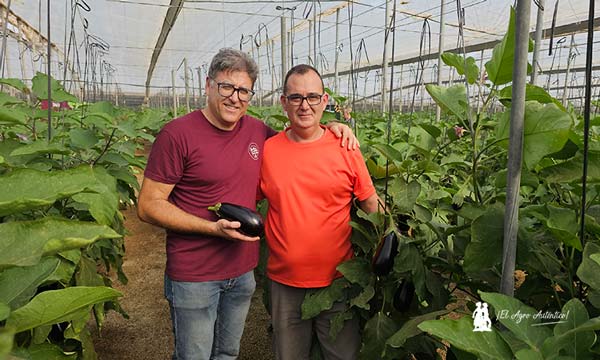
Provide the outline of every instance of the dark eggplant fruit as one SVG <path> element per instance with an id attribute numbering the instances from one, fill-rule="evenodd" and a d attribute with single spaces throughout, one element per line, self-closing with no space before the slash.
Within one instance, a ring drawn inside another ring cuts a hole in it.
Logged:
<path id="1" fill-rule="evenodd" d="M 398 252 L 398 241 L 397 236 L 395 232 L 390 232 L 381 240 L 375 252 L 372 262 L 372 268 L 374 273 L 378 276 L 384 276 L 388 274 L 393 267 L 394 259 Z"/>
<path id="2" fill-rule="evenodd" d="M 245 235 L 254 237 L 257 236 L 262 236 L 264 233 L 264 226 L 262 216 L 255 211 L 249 208 L 239 205 L 224 202 L 222 203 L 218 203 L 213 206 L 208 207 L 208 209 L 215 212 L 219 218 L 231 221 L 237 221 L 241 223 L 241 227 L 237 229 L 240 232 Z"/>
<path id="3" fill-rule="evenodd" d="M 404 312 L 408 311 L 415 293 L 414 284 L 408 280 L 403 280 L 400 284 L 394 294 L 392 304 L 395 309 L 400 312 Z"/>

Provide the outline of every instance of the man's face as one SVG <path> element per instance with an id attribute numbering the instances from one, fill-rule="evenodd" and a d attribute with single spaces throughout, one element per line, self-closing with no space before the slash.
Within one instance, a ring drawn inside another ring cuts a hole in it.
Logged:
<path id="1" fill-rule="evenodd" d="M 292 128 L 301 129 L 306 129 L 318 127 L 328 100 L 328 94 L 324 93 L 321 80 L 317 74 L 311 70 L 304 74 L 293 74 L 288 78 L 286 94 L 281 97 L 281 102 L 284 109 L 287 113 Z"/>
<path id="2" fill-rule="evenodd" d="M 248 95 L 253 86 L 252 80 L 246 72 L 240 71 L 229 71 L 227 72 L 221 72 L 216 75 L 214 79 L 208 78 L 206 82 L 207 103 L 207 107 L 209 119 L 219 128 L 227 130 L 231 130 L 246 112 L 250 101 L 244 101 L 244 95 Z"/>

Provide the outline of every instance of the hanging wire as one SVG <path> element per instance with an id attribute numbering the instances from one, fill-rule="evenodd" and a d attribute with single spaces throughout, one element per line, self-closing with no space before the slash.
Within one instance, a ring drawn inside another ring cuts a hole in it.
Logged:
<path id="1" fill-rule="evenodd" d="M 419 85 L 416 85 L 422 83 L 425 65 L 427 61 L 424 56 L 424 52 L 425 44 L 428 43 L 428 56 L 431 52 L 431 30 L 429 24 L 428 17 L 423 22 L 420 39 L 419 54 L 417 64 L 415 80 L 415 84 L 411 104 L 410 116 L 409 117 L 407 129 L 407 135 L 410 136 L 411 129 L 414 112 L 414 107 L 416 99 L 416 96 L 420 89 Z"/>
<path id="2" fill-rule="evenodd" d="M 551 29 L 550 37 L 549 54 L 547 55 L 552 55 L 553 43 L 555 29 L 556 23 L 557 14 L 558 10 L 559 0 L 556 0 L 553 15 Z"/>
<path id="3" fill-rule="evenodd" d="M 395 50 L 395 37 L 396 33 L 395 29 L 396 15 L 396 5 L 398 1 L 394 0 L 392 15 L 389 26 L 389 32 L 386 32 L 386 44 L 387 42 L 387 35 L 392 31 L 392 43 L 390 79 L 389 104 L 387 130 L 387 145 L 389 146 L 391 142 L 392 123 L 393 105 L 393 90 L 394 72 Z M 384 192 L 385 196 L 384 200 L 385 204 L 384 209 L 390 204 L 390 196 L 388 192 L 389 176 L 389 158 L 386 157 L 386 167 L 385 172 L 386 180 Z M 387 223 L 387 216 L 385 221 Z"/>

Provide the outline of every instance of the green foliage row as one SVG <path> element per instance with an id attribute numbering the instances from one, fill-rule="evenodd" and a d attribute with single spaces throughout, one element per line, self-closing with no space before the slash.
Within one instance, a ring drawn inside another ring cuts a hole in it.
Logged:
<path id="1" fill-rule="evenodd" d="M 0 358 L 21 359 L 95 359 L 96 355 L 87 324 L 93 314 L 97 327 L 101 328 L 106 312 L 113 309 L 127 316 L 117 303 L 121 293 L 111 287 L 110 271 L 115 271 L 120 282 L 126 283 L 127 279 L 122 270 L 125 227 L 120 209 L 134 203 L 139 185 L 134 173 L 145 165 L 145 158 L 140 154 L 145 142 L 152 142 L 155 134 L 170 116 L 160 111 L 146 110 L 137 113 L 117 108 L 106 102 L 83 104 L 74 96 L 65 91 L 60 83 L 51 78 L 53 102 L 69 102 L 70 107 L 52 110 L 51 136 L 48 136 L 48 111 L 39 109 L 41 102 L 47 99 L 47 77 L 39 72 L 32 81 L 31 89 L 18 79 L 0 79 L 3 89 L 0 93 L 0 227 L 0 340 Z M 17 96 L 8 95 L 9 86 Z"/>

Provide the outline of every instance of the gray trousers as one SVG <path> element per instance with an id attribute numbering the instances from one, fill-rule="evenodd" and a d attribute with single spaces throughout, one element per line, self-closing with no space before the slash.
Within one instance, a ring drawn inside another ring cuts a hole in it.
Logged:
<path id="1" fill-rule="evenodd" d="M 336 302 L 330 310 L 322 312 L 315 318 L 305 320 L 301 320 L 301 305 L 306 293 L 309 289 L 292 287 L 270 280 L 271 311 L 273 331 L 273 344 L 276 360 L 306 360 L 310 358 L 310 351 L 312 342 L 313 330 L 316 334 L 325 360 L 356 360 L 361 344 L 358 319 L 355 318 L 345 321 L 342 329 L 333 342 L 329 335 L 330 321 L 336 314 L 344 311 L 346 307 L 345 303 Z"/>

